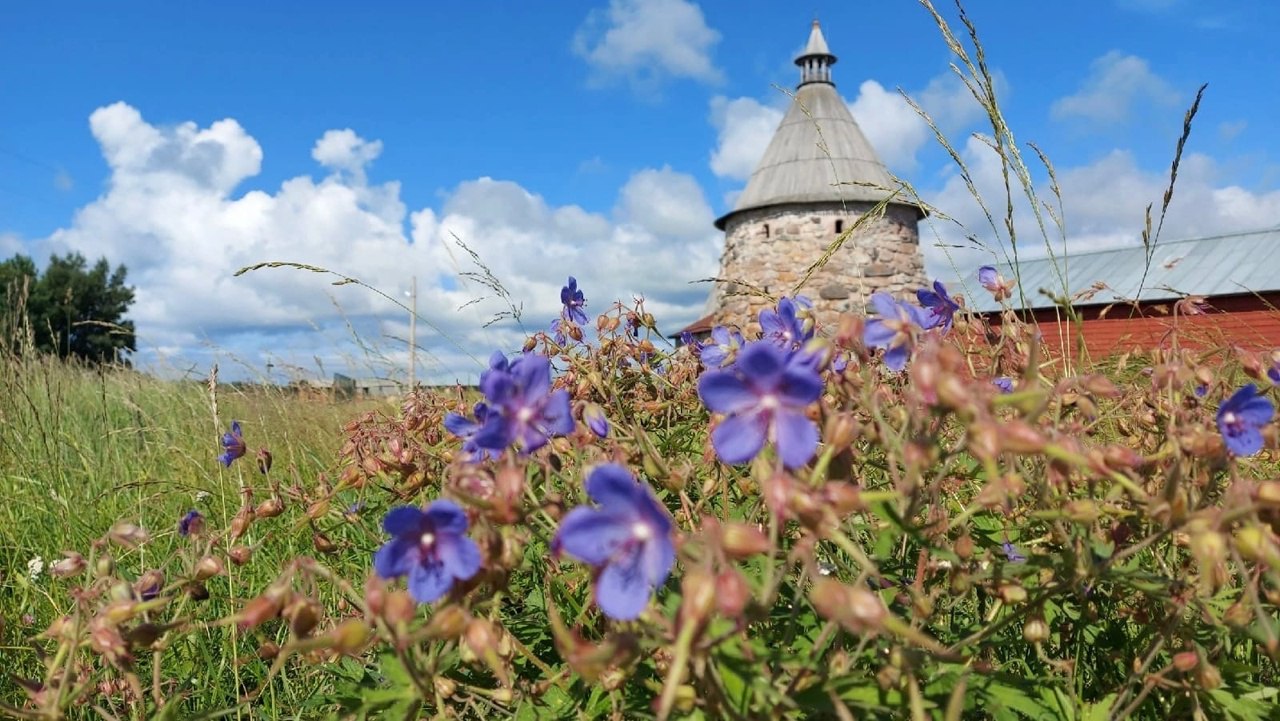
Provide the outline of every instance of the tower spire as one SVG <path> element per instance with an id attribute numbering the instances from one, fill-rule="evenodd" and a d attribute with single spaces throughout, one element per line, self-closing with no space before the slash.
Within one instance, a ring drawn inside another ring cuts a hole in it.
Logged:
<path id="1" fill-rule="evenodd" d="M 819 21 L 814 18 L 808 41 L 804 50 L 795 60 L 795 64 L 801 68 L 802 72 L 800 86 L 810 83 L 823 83 L 834 84 L 831 79 L 831 66 L 837 62 L 837 57 L 830 52 L 820 27 Z"/>

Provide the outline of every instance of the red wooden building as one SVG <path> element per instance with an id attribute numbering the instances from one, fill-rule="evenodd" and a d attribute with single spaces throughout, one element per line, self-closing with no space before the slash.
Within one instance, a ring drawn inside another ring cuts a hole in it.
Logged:
<path id="1" fill-rule="evenodd" d="M 1017 278 L 1022 286 L 1006 304 L 1022 317 L 1036 320 L 1050 348 L 1065 348 L 1074 355 L 1081 339 L 1093 359 L 1124 351 L 1171 347 L 1175 336 L 1180 346 L 1193 348 L 1240 347 L 1264 352 L 1280 348 L 1280 228 L 1263 231 L 1158 243 L 1150 253 L 1143 246 L 1076 254 L 1060 258 L 1021 261 L 1016 275 L 1010 265 L 996 268 L 1007 279 Z M 999 324 L 1003 307 L 971 277 L 964 282 L 969 307 Z M 1068 321 L 1060 300 L 1069 298 L 1078 320 Z"/>

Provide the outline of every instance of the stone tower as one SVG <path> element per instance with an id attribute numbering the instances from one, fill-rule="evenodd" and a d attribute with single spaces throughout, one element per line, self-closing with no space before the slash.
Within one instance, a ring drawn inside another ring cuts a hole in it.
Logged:
<path id="1" fill-rule="evenodd" d="M 805 273 L 856 220 L 892 194 L 897 185 L 861 131 L 831 79 L 831 66 L 836 62 L 815 19 L 805 50 L 794 61 L 801 69 L 801 80 L 789 109 L 731 212 L 714 222 L 725 234 L 725 247 L 711 305 L 713 321 L 746 327 L 770 301 L 752 293 L 751 286 L 775 296 L 790 294 Z M 848 311 L 862 312 L 870 295 L 879 289 L 897 293 L 922 287 L 925 279 L 917 229 L 923 210 L 905 198 L 888 203 L 883 216 L 860 227 L 797 292 L 813 300 L 820 324 L 831 328 L 839 314 Z"/>

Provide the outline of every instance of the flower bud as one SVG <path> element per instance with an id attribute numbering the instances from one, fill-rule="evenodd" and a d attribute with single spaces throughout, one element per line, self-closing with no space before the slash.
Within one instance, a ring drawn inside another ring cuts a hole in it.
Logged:
<path id="1" fill-rule="evenodd" d="M 971 536 L 967 532 L 955 541 L 953 548 L 958 557 L 964 560 L 971 558 L 975 547 Z"/>
<path id="2" fill-rule="evenodd" d="M 326 636 L 331 648 L 338 653 L 349 655 L 354 655 L 360 652 L 368 642 L 372 634 L 370 627 L 360 619 L 348 619 L 330 631 Z"/>
<path id="3" fill-rule="evenodd" d="M 845 412 L 832 415 L 826 423 L 823 435 L 827 445 L 839 451 L 849 448 L 858 435 L 858 424 L 852 413 Z"/>
<path id="4" fill-rule="evenodd" d="M 716 577 L 715 588 L 715 594 L 716 608 L 721 615 L 731 619 L 738 619 L 741 615 L 752 598 L 751 590 L 745 578 L 735 567 L 720 572 Z"/>
<path id="5" fill-rule="evenodd" d="M 1173 661 L 1173 665 L 1177 670 L 1185 673 L 1194 669 L 1199 664 L 1199 658 L 1196 651 L 1185 651 L 1174 654 Z"/>
<path id="6" fill-rule="evenodd" d="M 1012 605 L 1019 604 L 1026 601 L 1028 595 L 1026 590 L 1021 585 L 1014 583 L 1005 583 L 1000 586 L 998 590 L 998 595 L 1005 604 Z"/>
<path id="7" fill-rule="evenodd" d="M 1065 506 L 1064 510 L 1066 517 L 1073 522 L 1084 525 L 1089 525 L 1096 521 L 1100 515 L 1100 510 L 1094 501 L 1087 499 L 1079 499 L 1068 502 Z"/>
<path id="8" fill-rule="evenodd" d="M 249 601 L 243 608 L 238 616 L 238 626 L 241 631 L 245 631 L 255 628 L 271 618 L 275 618 L 280 613 L 282 600 L 281 593 L 269 591 Z"/>
<path id="9" fill-rule="evenodd" d="M 330 554 L 335 553 L 338 549 L 337 545 L 325 534 L 315 529 L 312 535 L 313 545 L 319 553 Z"/>
<path id="10" fill-rule="evenodd" d="M 259 472 L 265 475 L 270 472 L 272 465 L 272 455 L 266 448 L 262 448 L 257 451 L 256 461 Z"/>
<path id="11" fill-rule="evenodd" d="M 1024 623 L 1022 632 L 1024 640 L 1030 643 L 1039 643 L 1043 642 L 1049 638 L 1049 629 L 1044 618 L 1038 614 L 1027 617 Z"/>
<path id="12" fill-rule="evenodd" d="M 284 505 L 282 499 L 274 495 L 273 496 L 261 502 L 254 511 L 254 518 L 259 519 L 272 518 L 280 515 L 284 509 Z"/>
<path id="13" fill-rule="evenodd" d="M 456 693 L 457 683 L 444 676 L 434 676 L 433 683 L 437 695 L 442 699 L 446 700 L 452 697 Z"/>
<path id="14" fill-rule="evenodd" d="M 252 551 L 248 546 L 242 545 L 238 545 L 233 547 L 228 551 L 228 555 L 232 562 L 237 566 L 243 566 L 249 561 L 252 555 Z"/>
<path id="15" fill-rule="evenodd" d="M 150 600 L 158 596 L 165 584 L 165 578 L 164 573 L 158 570 L 150 570 L 141 575 L 134 586 L 134 590 L 142 600 Z"/>
<path id="16" fill-rule="evenodd" d="M 852 513 L 866 511 L 867 507 L 861 496 L 861 489 L 856 485 L 842 481 L 834 481 L 826 484 L 821 491 L 823 499 L 839 517 L 843 517 Z"/>
<path id="17" fill-rule="evenodd" d="M 199 560 L 196 565 L 194 571 L 194 576 L 196 580 L 203 581 L 223 573 L 225 569 L 223 562 L 218 558 L 210 555 L 206 555 Z"/>
<path id="18" fill-rule="evenodd" d="M 1195 673 L 1195 679 L 1198 686 L 1204 690 L 1211 691 L 1221 686 L 1222 682 L 1222 677 L 1220 671 L 1214 666 L 1206 661 L 1199 666 Z"/>
<path id="19" fill-rule="evenodd" d="M 49 571 L 52 576 L 59 578 L 64 578 L 79 574 L 86 568 L 87 564 L 83 556 L 77 552 L 71 551 L 64 553 L 64 558 L 51 564 Z"/>
<path id="20" fill-rule="evenodd" d="M 682 603 L 680 611 L 680 621 L 681 625 L 694 624 L 703 624 L 708 620 L 716 601 L 716 579 L 704 570 L 693 570 L 686 574 L 682 582 Z"/>
<path id="21" fill-rule="evenodd" d="M 720 538 L 722 547 L 728 556 L 735 559 L 744 559 L 770 550 L 770 541 L 756 525 L 730 521 L 723 525 Z"/>
<path id="22" fill-rule="evenodd" d="M 267 661 L 273 660 L 279 655 L 280 647 L 272 641 L 265 641 L 258 647 L 256 654 L 259 659 Z"/>
<path id="23" fill-rule="evenodd" d="M 417 605 L 408 592 L 403 590 L 393 590 L 385 594 L 382 610 L 382 616 L 385 621 L 393 630 L 400 629 L 410 623 L 416 615 Z"/>
<path id="24" fill-rule="evenodd" d="M 1046 442 L 1042 434 L 1026 422 L 1019 419 L 1012 419 L 1001 426 L 999 432 L 999 441 L 1001 450 L 1023 455 L 1037 454 L 1043 451 Z"/>
<path id="25" fill-rule="evenodd" d="M 291 632 L 298 638 L 306 638 L 320 621 L 323 611 L 317 602 L 307 597 L 298 595 L 284 607 L 281 614 L 289 623 Z"/>
<path id="26" fill-rule="evenodd" d="M 114 559 L 108 554 L 105 553 L 96 559 L 94 572 L 95 578 L 105 578 L 110 576 L 114 573 L 115 569 Z"/>
<path id="27" fill-rule="evenodd" d="M 1280 481 L 1271 480 L 1259 483 L 1255 489 L 1254 496 L 1258 503 L 1265 508 L 1280 508 Z"/>
<path id="28" fill-rule="evenodd" d="M 497 654 L 498 634 L 492 623 L 485 619 L 479 618 L 474 618 L 466 626 L 464 633 L 463 642 L 477 658 L 485 658 L 488 653 Z"/>
<path id="29" fill-rule="evenodd" d="M 145 543 L 149 540 L 149 534 L 139 526 L 129 523 L 120 522 L 114 525 L 109 532 L 109 538 L 114 542 L 126 548 L 133 549 Z"/>
<path id="30" fill-rule="evenodd" d="M 455 639 L 462 635 L 467 628 L 470 620 L 469 614 L 463 609 L 457 606 L 449 605 L 436 611 L 430 618 L 426 627 L 426 634 L 432 638 L 445 639 Z"/>

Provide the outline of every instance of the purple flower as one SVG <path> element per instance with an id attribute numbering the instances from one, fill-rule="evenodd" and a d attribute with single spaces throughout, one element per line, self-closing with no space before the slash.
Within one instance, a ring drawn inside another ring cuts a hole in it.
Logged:
<path id="1" fill-rule="evenodd" d="M 767 440 L 773 443 L 784 465 L 789 468 L 801 467 L 814 456 L 818 440 L 817 426 L 805 415 L 806 408 L 820 397 L 824 387 L 819 374 L 804 358 L 791 354 L 768 341 L 761 340 L 747 344 L 739 354 L 737 362 L 729 369 L 705 372 L 699 382 L 699 395 L 709 410 L 729 416 L 712 432 L 712 444 L 721 460 L 734 465 L 749 462 L 759 453 Z"/>
<path id="2" fill-rule="evenodd" d="M 463 441 L 462 448 L 471 462 L 477 462 L 487 458 L 497 458 L 501 452 L 480 447 L 475 441 L 475 437 L 483 427 L 490 415 L 490 410 L 488 405 L 482 401 L 476 403 L 473 408 L 474 420 L 460 414 L 451 412 L 445 416 L 443 424 L 450 433 Z"/>
<path id="3" fill-rule="evenodd" d="M 745 342 L 742 335 L 737 330 L 733 331 L 723 326 L 716 326 L 711 332 L 709 341 L 702 346 L 700 356 L 702 362 L 705 368 L 712 369 L 724 367 L 735 360 L 738 352 Z"/>
<path id="4" fill-rule="evenodd" d="M 596 568 L 595 601 L 605 615 L 616 620 L 633 620 L 642 613 L 655 589 L 666 581 L 675 560 L 675 547 L 672 539 L 673 523 L 669 513 L 658 501 L 649 487 L 638 483 L 625 466 L 606 464 L 593 469 L 585 483 L 587 494 L 599 507 L 580 506 L 572 510 L 563 518 L 553 543 L 553 553 L 563 552 Z"/>
<path id="5" fill-rule="evenodd" d="M 472 437 L 477 447 L 499 453 L 514 443 L 525 453 L 534 451 L 546 444 L 550 437 L 568 435 L 574 428 L 568 391 L 562 389 L 551 393 L 551 362 L 543 356 L 525 355 L 512 362 L 506 370 L 492 368 L 481 377 L 480 385 L 488 400 L 489 412 L 482 427 Z"/>
<path id="6" fill-rule="evenodd" d="M 1021 552 L 1011 542 L 1006 540 L 1001 545 L 1002 551 L 1009 562 L 1014 563 L 1021 563 L 1026 561 L 1027 557 Z"/>
<path id="7" fill-rule="evenodd" d="M 229 431 L 224 434 L 221 441 L 224 451 L 218 459 L 224 466 L 229 467 L 237 459 L 245 455 L 246 447 L 242 436 L 241 427 L 238 421 L 233 421 Z"/>
<path id="8" fill-rule="evenodd" d="M 979 268 L 977 276 L 980 284 L 986 289 L 993 292 L 999 289 L 1001 285 L 999 273 L 993 266 L 983 266 Z"/>
<path id="9" fill-rule="evenodd" d="M 1014 389 L 1014 384 L 1011 378 L 1002 376 L 993 379 L 992 383 L 1003 393 L 1012 393 Z"/>
<path id="10" fill-rule="evenodd" d="M 772 342 L 785 350 L 792 350 L 801 346 L 813 336 L 814 328 L 812 322 L 806 323 L 802 317 L 800 309 L 807 311 L 812 308 L 812 303 L 804 296 L 798 296 L 793 300 L 785 296 L 779 300 L 776 310 L 767 308 L 760 311 L 759 320 L 762 331 L 762 339 Z"/>
<path id="11" fill-rule="evenodd" d="M 1222 403 L 1217 413 L 1217 425 L 1227 448 L 1234 456 L 1251 456 L 1262 449 L 1264 440 L 1260 429 L 1271 421 L 1274 414 L 1274 407 L 1271 402 L 1261 395 L 1254 384 L 1248 384 L 1240 389 L 1228 399 Z"/>
<path id="12" fill-rule="evenodd" d="M 374 554 L 374 568 L 379 577 L 386 579 L 408 576 L 407 586 L 411 596 L 420 603 L 431 603 L 446 594 L 455 582 L 468 580 L 478 572 L 481 565 L 481 555 L 478 546 L 466 535 L 468 520 L 462 508 L 450 500 L 436 500 L 424 509 L 408 506 L 393 507 L 383 519 L 383 529 L 394 537 Z"/>
<path id="13" fill-rule="evenodd" d="M 592 403 L 588 403 L 583 409 L 583 419 L 590 431 L 600 438 L 605 438 L 609 434 L 610 426 L 604 411 L 598 404 Z"/>
<path id="14" fill-rule="evenodd" d="M 979 283 L 987 290 L 992 293 L 995 300 L 1000 301 L 1009 298 L 1012 284 L 1001 276 L 993 266 L 983 266 L 979 268 L 978 275 Z"/>
<path id="15" fill-rule="evenodd" d="M 885 348 L 884 359 L 885 365 L 895 372 L 903 370 L 909 357 L 913 326 L 917 328 L 923 326 L 919 315 L 923 313 L 919 308 L 895 300 L 888 293 L 878 292 L 872 295 L 870 301 L 879 317 L 868 320 L 864 329 L 863 339 L 867 348 Z"/>
<path id="16" fill-rule="evenodd" d="M 691 332 L 686 330 L 681 332 L 679 338 L 679 346 L 688 347 L 690 351 L 695 357 L 699 357 L 702 349 L 702 343 L 698 341 L 696 337 Z"/>
<path id="17" fill-rule="evenodd" d="M 1206 396 L 1209 388 L 1209 386 L 1201 383 L 1202 384 L 1197 384 L 1193 390 L 1194 395 L 1198 398 L 1202 398 Z"/>
<path id="18" fill-rule="evenodd" d="M 1274 360 L 1271 366 L 1267 369 L 1266 374 L 1268 378 L 1272 383 L 1274 385 L 1280 385 L 1280 360 Z"/>
<path id="19" fill-rule="evenodd" d="M 576 279 L 570 275 L 566 286 L 562 287 L 560 296 L 563 307 L 561 315 L 564 319 L 580 325 L 586 324 L 588 319 L 583 309 L 586 303 L 583 291 L 578 289 Z"/>
<path id="20" fill-rule="evenodd" d="M 961 308 L 948 294 L 944 285 L 939 281 L 934 281 L 932 291 L 924 288 L 917 290 L 917 299 L 924 310 L 922 314 L 922 327 L 926 329 L 940 327 L 944 334 L 951 329 L 953 322 L 953 315 Z"/>
<path id="21" fill-rule="evenodd" d="M 178 526 L 178 531 L 179 535 L 185 537 L 194 534 L 199 535 L 203 531 L 205 523 L 203 515 L 196 510 L 189 510 L 180 520 Z"/>

